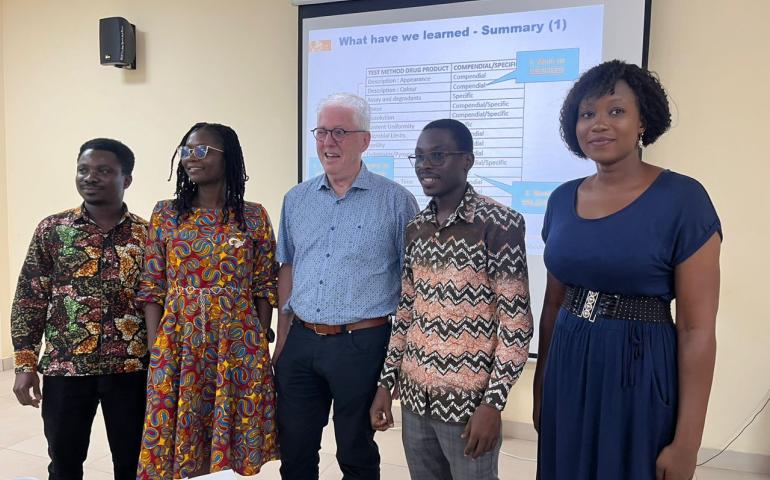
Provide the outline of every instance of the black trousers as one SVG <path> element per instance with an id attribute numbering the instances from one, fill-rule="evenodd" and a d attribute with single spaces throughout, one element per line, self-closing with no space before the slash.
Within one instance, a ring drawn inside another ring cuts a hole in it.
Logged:
<path id="1" fill-rule="evenodd" d="M 74 377 L 68 376 L 43 376 L 43 388 L 42 415 L 50 459 L 49 469 L 49 480 L 79 480 L 83 478 L 83 464 L 87 456 L 92 424 L 98 404 L 101 403 L 114 469 L 114 480 L 135 480 L 145 413 L 147 371 L 131 373 Z"/>
<path id="2" fill-rule="evenodd" d="M 277 421 L 281 458 L 281 477 L 288 480 L 318 479 L 322 430 L 327 423 L 332 402 L 334 407 L 333 418 L 337 449 L 336 457 L 345 480 L 360 479 L 379 479 L 379 454 L 370 423 L 369 411 L 385 356 L 390 334 L 390 324 L 336 335 L 320 336 L 295 322 L 290 329 L 286 343 L 276 366 L 277 398 Z"/>

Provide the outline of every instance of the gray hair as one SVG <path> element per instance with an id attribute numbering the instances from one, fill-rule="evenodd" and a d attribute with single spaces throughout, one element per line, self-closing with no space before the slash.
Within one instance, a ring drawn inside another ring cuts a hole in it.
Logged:
<path id="1" fill-rule="evenodd" d="M 324 108 L 334 106 L 349 108 L 353 111 L 353 118 L 356 128 L 368 131 L 370 127 L 370 107 L 366 100 L 357 95 L 348 93 L 338 93 L 330 95 L 322 100 L 319 104 L 317 110 L 318 117 Z"/>

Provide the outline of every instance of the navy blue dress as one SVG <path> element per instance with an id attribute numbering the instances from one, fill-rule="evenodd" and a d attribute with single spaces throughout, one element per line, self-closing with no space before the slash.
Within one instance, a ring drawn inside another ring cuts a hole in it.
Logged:
<path id="1" fill-rule="evenodd" d="M 677 417 L 677 339 L 674 324 L 623 320 L 599 317 L 592 323 L 561 308 L 557 316 L 546 365 L 540 422 L 538 466 L 540 480 L 651 480 L 655 478 L 655 462 L 660 451 L 672 441 Z M 720 221 L 705 189 L 694 179 L 669 171 L 663 171 L 645 192 L 629 205 L 616 213 L 599 219 L 582 219 L 576 212 L 577 190 L 584 178 L 567 182 L 555 190 L 549 199 L 542 235 L 545 242 L 544 260 L 548 271 L 563 284 L 609 293 L 637 296 L 656 296 L 667 300 L 674 299 L 674 268 L 694 253 L 717 231 L 721 235 Z"/>

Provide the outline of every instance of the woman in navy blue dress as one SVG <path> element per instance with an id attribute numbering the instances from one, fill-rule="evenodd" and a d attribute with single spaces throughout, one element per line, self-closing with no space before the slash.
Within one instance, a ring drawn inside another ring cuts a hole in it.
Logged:
<path id="1" fill-rule="evenodd" d="M 572 153 L 595 162 L 597 174 L 562 184 L 550 197 L 542 231 L 548 277 L 540 329 L 540 346 L 534 386 L 534 421 L 539 433 L 538 472 L 540 480 L 682 480 L 692 478 L 701 441 L 715 360 L 715 322 L 718 305 L 721 226 L 705 188 L 691 178 L 641 161 L 641 148 L 652 143 L 671 126 L 667 97 L 657 78 L 643 68 L 613 60 L 590 69 L 574 84 L 561 109 L 561 134 Z M 670 302 L 676 297 L 675 323 L 671 317 Z"/>

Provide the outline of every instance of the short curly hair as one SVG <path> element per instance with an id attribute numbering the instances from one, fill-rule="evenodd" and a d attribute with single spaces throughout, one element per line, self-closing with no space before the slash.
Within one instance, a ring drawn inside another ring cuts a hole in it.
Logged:
<path id="1" fill-rule="evenodd" d="M 595 66 L 582 74 L 566 96 L 560 112 L 560 130 L 562 138 L 571 152 L 581 158 L 587 158 L 579 145 L 576 133 L 576 127 L 580 102 L 588 98 L 593 98 L 613 93 L 616 83 L 621 80 L 625 81 L 634 93 L 644 129 L 642 136 L 643 145 L 650 145 L 670 127 L 671 119 L 667 95 L 656 75 L 646 69 L 618 60 L 611 60 Z"/>
<path id="2" fill-rule="evenodd" d="M 135 163 L 135 158 L 134 154 L 128 146 L 117 140 L 109 138 L 94 138 L 81 145 L 78 155 L 78 161 L 86 150 L 99 150 L 111 152 L 116 156 L 121 166 L 121 170 L 123 174 L 128 176 L 132 175 Z"/>

